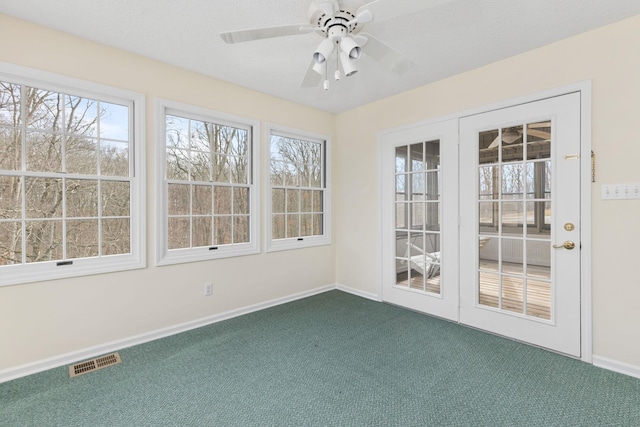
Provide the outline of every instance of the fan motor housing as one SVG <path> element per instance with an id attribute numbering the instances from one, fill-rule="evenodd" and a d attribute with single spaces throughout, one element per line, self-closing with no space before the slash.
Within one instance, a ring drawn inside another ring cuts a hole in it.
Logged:
<path id="1" fill-rule="evenodd" d="M 349 22 L 355 19 L 358 8 L 365 4 L 365 0 L 343 0 L 331 2 L 331 1 L 316 0 L 315 2 L 311 3 L 309 11 L 309 19 L 311 25 L 317 27 L 316 31 L 328 38 L 336 38 L 343 37 L 349 34 L 353 34 L 358 33 L 363 26 L 356 23 L 349 25 Z M 334 9 L 333 16 L 327 14 L 318 5 L 330 3 Z"/>

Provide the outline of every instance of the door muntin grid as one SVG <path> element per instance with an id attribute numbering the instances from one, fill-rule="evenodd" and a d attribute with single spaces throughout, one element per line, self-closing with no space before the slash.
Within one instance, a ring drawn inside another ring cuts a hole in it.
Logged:
<path id="1" fill-rule="evenodd" d="M 532 122 L 481 132 L 478 139 L 479 156 L 478 175 L 478 217 L 479 241 L 476 302 L 480 307 L 543 321 L 551 321 L 553 316 L 553 297 L 551 274 L 551 220 L 552 206 L 551 121 Z"/>
<path id="2" fill-rule="evenodd" d="M 396 251 L 396 286 L 402 288 L 435 295 L 441 295 L 441 193 L 440 140 L 429 141 L 399 146 L 395 150 L 395 229 Z"/>

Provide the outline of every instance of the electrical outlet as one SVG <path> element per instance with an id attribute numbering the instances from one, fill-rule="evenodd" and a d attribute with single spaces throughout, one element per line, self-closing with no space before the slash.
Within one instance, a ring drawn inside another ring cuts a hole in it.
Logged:
<path id="1" fill-rule="evenodd" d="M 208 282 L 204 284 L 204 295 L 207 296 L 211 296 L 213 292 L 213 284 L 212 282 Z"/>

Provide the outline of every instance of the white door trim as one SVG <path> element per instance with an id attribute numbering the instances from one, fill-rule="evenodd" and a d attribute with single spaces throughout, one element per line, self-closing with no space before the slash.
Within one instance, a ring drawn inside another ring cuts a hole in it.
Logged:
<path id="1" fill-rule="evenodd" d="M 377 247 L 379 256 L 378 271 L 378 297 L 382 297 L 383 284 L 382 271 L 383 259 L 382 220 L 381 216 L 383 199 L 382 178 L 381 174 L 382 164 L 383 136 L 400 131 L 452 119 L 459 119 L 469 116 L 526 103 L 576 92 L 580 92 L 581 126 L 581 160 L 580 164 L 581 172 L 581 222 L 582 226 L 581 279 L 581 360 L 589 363 L 593 362 L 592 290 L 592 273 L 591 269 L 592 251 L 592 212 L 591 153 L 592 145 L 591 134 L 592 112 L 592 82 L 588 80 L 555 88 L 502 101 L 415 123 L 382 130 L 378 132 L 378 172 L 377 176 L 378 200 L 378 222 Z"/>

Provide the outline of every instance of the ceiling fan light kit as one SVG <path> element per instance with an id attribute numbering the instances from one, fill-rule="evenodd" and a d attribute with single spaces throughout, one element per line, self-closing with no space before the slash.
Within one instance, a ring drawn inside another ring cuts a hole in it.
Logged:
<path id="1" fill-rule="evenodd" d="M 398 75 L 406 74 L 414 64 L 402 54 L 369 34 L 360 34 L 365 24 L 372 22 L 378 23 L 388 19 L 426 9 L 438 3 L 452 0 L 377 0 L 373 1 L 359 0 L 312 0 L 309 10 L 309 24 L 300 24 L 261 28 L 221 33 L 221 38 L 229 44 L 269 38 L 303 34 L 314 32 L 323 38 L 312 55 L 312 62 L 302 83 L 304 87 L 317 85 L 322 77 L 326 77 L 323 84 L 325 90 L 329 89 L 328 74 L 328 63 L 332 54 L 336 51 L 335 79 L 339 80 L 341 76 L 340 67 L 346 77 L 354 75 L 358 70 L 354 63 L 364 53 L 385 68 Z M 308 74 L 316 73 L 316 78 Z"/>

